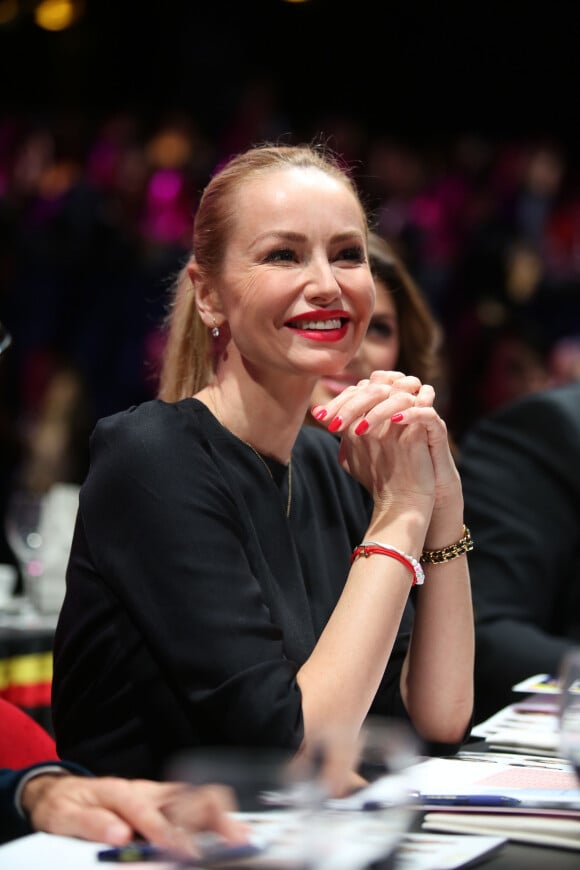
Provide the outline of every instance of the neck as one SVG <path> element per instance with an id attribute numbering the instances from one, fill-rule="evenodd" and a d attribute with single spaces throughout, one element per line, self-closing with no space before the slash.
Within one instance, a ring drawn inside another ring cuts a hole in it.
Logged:
<path id="1" fill-rule="evenodd" d="M 253 387 L 242 392 L 237 384 L 231 385 L 215 381 L 195 395 L 195 398 L 204 403 L 224 427 L 264 455 L 270 456 L 285 464 L 290 461 L 293 447 L 309 406 L 310 390 L 302 390 L 295 395 L 290 391 L 276 391 L 275 396 L 254 382 Z"/>

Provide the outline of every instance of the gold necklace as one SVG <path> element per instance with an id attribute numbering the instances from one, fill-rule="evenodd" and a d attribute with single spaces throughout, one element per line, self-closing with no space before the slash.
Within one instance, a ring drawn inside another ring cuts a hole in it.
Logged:
<path id="1" fill-rule="evenodd" d="M 292 494 L 292 458 L 291 456 L 288 465 L 288 492 L 286 510 L 286 515 L 288 519 L 290 515 Z M 271 470 L 264 458 L 256 448 L 248 442 L 243 439 L 240 439 L 246 446 L 250 448 L 260 461 L 265 468 L 270 477 L 274 482 L 274 478 Z"/>

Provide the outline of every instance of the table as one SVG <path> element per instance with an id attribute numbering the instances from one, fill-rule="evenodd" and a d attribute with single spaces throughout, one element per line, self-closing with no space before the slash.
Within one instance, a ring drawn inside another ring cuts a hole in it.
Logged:
<path id="1" fill-rule="evenodd" d="M 571 870 L 578 867 L 580 862 L 580 855 L 578 851 L 535 845 L 527 845 L 508 842 L 494 855 L 478 864 L 479 867 L 488 867 L 494 870 L 548 870 Z"/>
<path id="2" fill-rule="evenodd" d="M 53 666 L 53 646 L 56 616 L 44 617 L 24 611 L 9 613 L 4 611 L 0 619 L 0 696 L 23 709 L 37 721 L 54 737 L 50 707 Z"/>

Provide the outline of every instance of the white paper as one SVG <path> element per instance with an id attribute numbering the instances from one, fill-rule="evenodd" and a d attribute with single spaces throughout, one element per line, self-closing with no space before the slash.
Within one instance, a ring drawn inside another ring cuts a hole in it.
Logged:
<path id="1" fill-rule="evenodd" d="M 107 866 L 97 860 L 97 851 L 108 847 L 103 844 L 41 833 L 37 833 L 19 839 L 0 847 L 0 867 L 12 870 L 38 870 L 45 867 L 53 867 L 59 870 L 85 870 L 89 868 L 103 868 Z M 419 833 L 405 835 L 401 850 L 396 863 L 397 870 L 455 870 L 500 846 L 506 838 L 491 836 L 472 836 Z M 340 850 L 340 862 L 327 865 L 335 870 L 354 870 L 367 860 L 372 861 L 377 853 L 374 831 L 366 847 L 357 840 L 361 832 L 360 826 L 348 848 Z M 281 843 L 276 852 L 270 855 L 269 866 L 291 866 L 296 860 L 296 849 Z M 132 862 L 130 866 L 136 870 L 151 870 L 151 863 Z M 163 862 L 155 862 L 155 870 L 172 870 L 174 864 Z M 290 815 L 285 811 L 277 816 L 287 834 L 291 832 L 293 823 L 288 826 L 281 822 L 280 815 Z M 272 836 L 276 827 L 274 820 L 275 814 L 268 814 L 272 823 Z M 358 821 L 364 825 L 369 821 L 360 813 Z M 261 866 L 255 857 L 251 866 Z M 267 867 L 267 855 L 260 859 Z"/>
<path id="2" fill-rule="evenodd" d="M 538 674 L 525 679 L 512 686 L 512 691 L 516 692 L 546 694 L 560 694 L 560 689 L 558 677 L 548 674 Z"/>
<path id="3" fill-rule="evenodd" d="M 571 810 L 580 807 L 580 789 L 576 787 L 576 778 L 572 766 L 564 762 L 551 768 L 544 764 L 536 766 L 503 764 L 498 761 L 474 761 L 455 758 L 432 758 L 411 768 L 408 772 L 414 789 L 421 794 L 452 795 L 484 795 L 495 794 L 518 798 L 524 806 L 535 806 L 539 803 L 545 806 L 566 804 Z"/>
<path id="4" fill-rule="evenodd" d="M 0 846 L 0 867 L 12 870 L 39 870 L 50 867 L 60 870 L 85 870 L 85 868 L 98 868 L 102 869 L 107 866 L 97 860 L 97 851 L 108 847 L 103 844 L 43 833 L 36 833 Z M 130 865 L 137 870 L 142 870 L 146 867 L 151 870 L 151 864 L 138 863 Z M 165 870 L 172 865 L 155 864 L 156 870 Z"/>
<path id="5" fill-rule="evenodd" d="M 484 815 L 478 814 L 459 814 L 437 812 L 426 814 L 423 824 L 423 830 L 428 831 L 462 832 L 472 835 L 492 834 L 506 837 L 512 841 L 580 850 L 580 826 L 577 819 L 564 819 L 555 817 L 516 816 L 493 814 Z M 549 854 L 545 859 L 549 867 Z"/>
<path id="6" fill-rule="evenodd" d="M 402 844 L 395 863 L 396 870 L 454 870 L 476 862 L 489 853 L 499 848 L 508 840 L 504 836 L 476 835 L 466 836 L 462 834 L 426 833 L 407 834 Z"/>
<path id="7" fill-rule="evenodd" d="M 533 712 L 519 707 L 523 705 L 514 704 L 506 707 L 472 729 L 472 736 L 485 739 L 491 747 L 498 747 L 513 752 L 531 752 L 554 756 L 559 755 L 559 721 L 557 713 L 548 707 L 545 712 Z"/>

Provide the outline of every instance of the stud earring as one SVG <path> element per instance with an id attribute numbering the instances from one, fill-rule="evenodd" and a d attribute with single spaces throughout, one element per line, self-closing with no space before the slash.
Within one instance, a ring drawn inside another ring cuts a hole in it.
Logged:
<path id="1" fill-rule="evenodd" d="M 215 320 L 215 318 L 213 318 L 215 326 L 211 329 L 211 334 L 214 338 L 218 338 L 220 334 L 220 331 Z"/>

